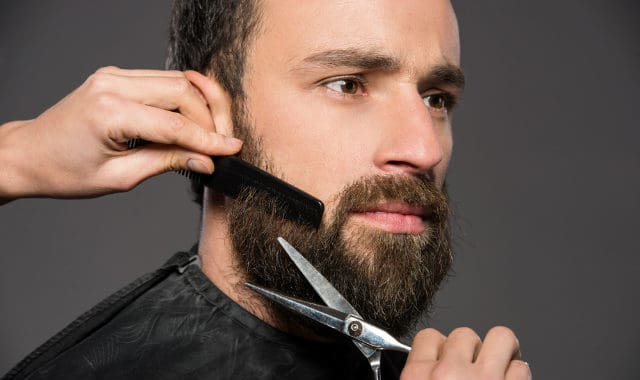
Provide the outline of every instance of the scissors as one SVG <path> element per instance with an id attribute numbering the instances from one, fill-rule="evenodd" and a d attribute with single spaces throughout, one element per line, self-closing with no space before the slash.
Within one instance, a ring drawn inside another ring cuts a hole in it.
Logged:
<path id="1" fill-rule="evenodd" d="M 288 309 L 312 319 L 323 325 L 338 331 L 352 339 L 352 341 L 369 362 L 373 373 L 373 380 L 381 380 L 380 364 L 382 350 L 391 350 L 409 353 L 412 348 L 401 343 L 386 331 L 365 321 L 353 306 L 334 288 L 330 282 L 307 261 L 297 250 L 282 237 L 278 237 L 278 242 L 327 306 L 317 304 L 290 297 L 278 292 L 247 283 L 245 285 L 256 292 Z"/>

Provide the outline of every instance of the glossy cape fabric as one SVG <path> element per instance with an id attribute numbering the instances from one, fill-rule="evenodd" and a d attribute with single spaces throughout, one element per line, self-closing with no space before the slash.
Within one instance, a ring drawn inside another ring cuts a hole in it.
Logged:
<path id="1" fill-rule="evenodd" d="M 351 342 L 346 339 L 330 343 L 315 342 L 288 335 L 269 326 L 240 307 L 215 287 L 200 269 L 195 248 L 190 251 L 176 254 L 160 269 L 140 278 L 111 296 L 83 315 L 24 359 L 6 375 L 6 379 L 264 379 L 371 379 L 369 364 Z M 404 354 L 384 352 L 382 365 L 383 379 L 397 379 L 406 358 Z"/>

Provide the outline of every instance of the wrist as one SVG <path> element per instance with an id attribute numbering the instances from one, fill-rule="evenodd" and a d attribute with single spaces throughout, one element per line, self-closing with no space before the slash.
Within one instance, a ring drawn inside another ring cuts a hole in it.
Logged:
<path id="1" fill-rule="evenodd" d="M 0 169 L 0 205 L 7 203 L 15 199 L 24 197 L 35 196 L 34 192 L 35 186 L 29 184 L 28 175 L 29 169 L 25 166 L 24 151 L 27 147 L 20 137 L 20 130 L 30 121 L 11 121 L 0 126 Z"/>

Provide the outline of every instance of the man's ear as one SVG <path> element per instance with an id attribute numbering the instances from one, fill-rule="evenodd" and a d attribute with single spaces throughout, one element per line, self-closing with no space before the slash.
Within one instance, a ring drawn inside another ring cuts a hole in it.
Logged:
<path id="1" fill-rule="evenodd" d="M 218 81 L 211 77 L 206 76 L 198 72 L 189 70 L 185 72 L 186 78 L 200 91 L 208 105 L 215 128 L 217 133 L 227 136 L 233 136 L 233 126 L 231 108 L 232 102 L 231 97 L 228 93 Z"/>

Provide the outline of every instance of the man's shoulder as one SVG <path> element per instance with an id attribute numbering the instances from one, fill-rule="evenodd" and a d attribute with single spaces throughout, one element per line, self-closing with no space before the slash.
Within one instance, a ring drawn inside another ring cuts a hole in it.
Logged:
<path id="1" fill-rule="evenodd" d="M 6 379 L 133 378 L 189 378 L 194 379 L 215 377 L 221 379 L 290 378 L 370 378 L 368 363 L 351 342 L 321 343 L 290 336 L 269 326 L 243 309 L 220 291 L 201 271 L 197 254 L 193 251 L 177 253 L 161 268 L 138 279 L 112 295 L 81 316 L 27 357 L 6 375 Z M 398 372 L 397 361 L 383 356 L 385 374 Z"/>
<path id="2" fill-rule="evenodd" d="M 114 293 L 80 316 L 18 363 L 10 372 L 5 375 L 5 379 L 15 379 L 24 378 L 44 369 L 49 374 L 51 365 L 62 362 L 63 358 L 79 348 L 101 346 L 100 340 L 111 340 L 108 327 L 123 324 L 144 325 L 144 321 L 154 317 L 144 312 L 149 311 L 148 306 L 153 304 L 159 310 L 167 306 L 167 301 L 158 303 L 163 294 L 169 293 L 180 287 L 176 277 L 171 274 L 182 272 L 189 265 L 196 262 L 198 257 L 193 248 L 189 251 L 179 252 L 174 255 L 160 268 L 142 276 Z"/>

